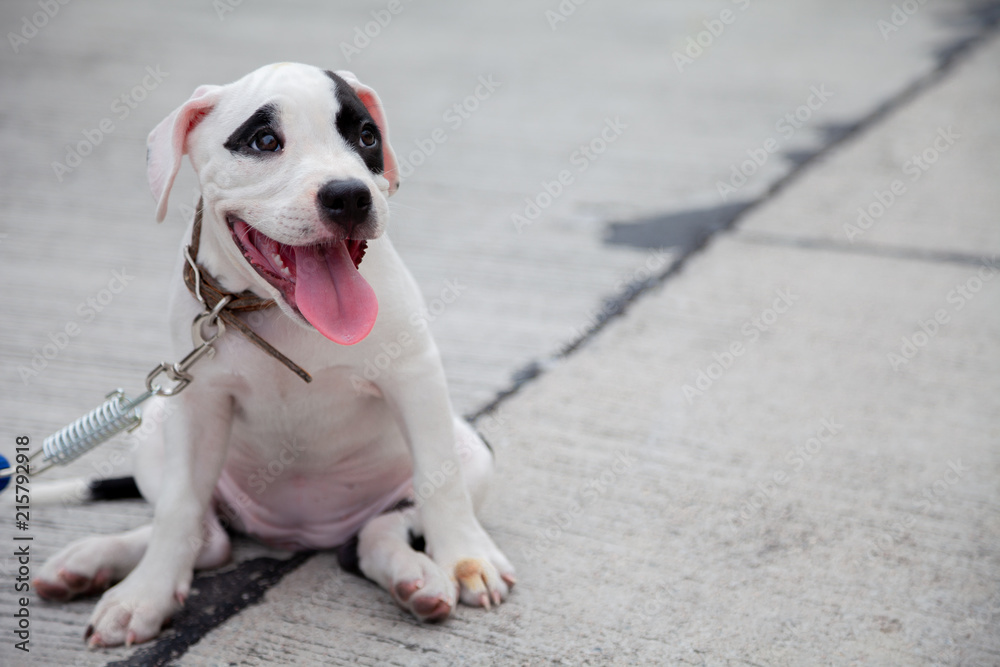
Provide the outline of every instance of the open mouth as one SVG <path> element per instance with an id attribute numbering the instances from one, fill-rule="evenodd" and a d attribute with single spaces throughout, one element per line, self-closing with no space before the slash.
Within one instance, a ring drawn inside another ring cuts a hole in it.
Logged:
<path id="1" fill-rule="evenodd" d="M 235 242 L 250 265 L 266 280 L 281 292 L 286 302 L 323 335 L 340 344 L 349 345 L 359 342 L 371 331 L 377 315 L 378 305 L 374 292 L 358 270 L 367 248 L 367 241 L 349 239 L 328 243 L 304 246 L 287 245 L 270 238 L 234 215 L 226 217 Z"/>

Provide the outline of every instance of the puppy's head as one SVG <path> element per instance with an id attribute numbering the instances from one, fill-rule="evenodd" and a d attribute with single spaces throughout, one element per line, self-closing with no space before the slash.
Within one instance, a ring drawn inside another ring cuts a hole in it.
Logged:
<path id="1" fill-rule="evenodd" d="M 388 128 L 378 95 L 347 71 L 331 72 L 304 65 L 285 63 L 264 67 L 229 85 L 199 87 L 188 101 L 160 123 L 148 137 L 148 180 L 158 204 L 157 221 L 164 219 L 169 192 L 184 154 L 188 154 L 199 179 L 205 208 L 206 232 L 216 234 L 224 253 L 221 271 L 236 271 L 236 282 L 248 282 L 277 301 L 290 318 L 344 345 L 362 340 L 374 325 L 378 305 L 371 288 L 358 271 L 368 241 L 382 234 L 388 214 L 387 197 L 398 188 L 397 164 L 388 140 Z"/>

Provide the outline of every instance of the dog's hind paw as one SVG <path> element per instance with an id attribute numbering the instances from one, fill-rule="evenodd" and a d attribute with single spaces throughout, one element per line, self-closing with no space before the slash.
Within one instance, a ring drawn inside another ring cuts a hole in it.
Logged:
<path id="1" fill-rule="evenodd" d="M 393 574 L 390 592 L 399 605 L 411 612 L 418 620 L 425 622 L 437 622 L 445 620 L 450 614 L 456 603 L 454 587 L 448 576 L 429 558 L 424 553 L 410 552 L 406 565 Z"/>
<path id="2" fill-rule="evenodd" d="M 135 565 L 141 555 L 141 546 L 131 543 L 141 541 L 142 536 L 137 530 L 134 535 L 114 535 L 89 537 L 74 541 L 48 559 L 37 576 L 32 582 L 41 598 L 58 601 L 65 601 L 77 596 L 99 593 L 107 589 L 111 584 L 125 576 Z"/>
<path id="3" fill-rule="evenodd" d="M 90 576 L 73 572 L 65 568 L 59 568 L 54 575 L 41 575 L 35 578 L 32 582 L 39 596 L 45 599 L 55 601 L 66 601 L 78 596 L 102 592 L 107 589 L 111 582 L 111 572 L 109 568 L 100 568 Z"/>

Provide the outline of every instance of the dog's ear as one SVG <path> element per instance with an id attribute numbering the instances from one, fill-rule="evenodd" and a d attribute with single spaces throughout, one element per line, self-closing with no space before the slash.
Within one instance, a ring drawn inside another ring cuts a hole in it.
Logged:
<path id="1" fill-rule="evenodd" d="M 334 72 L 350 85 L 363 103 L 378 127 L 382 138 L 382 148 L 384 169 L 383 175 L 389 182 L 389 195 L 393 194 L 399 187 L 399 182 L 398 164 L 389 140 L 389 128 L 381 102 L 376 92 L 371 88 L 361 83 L 353 72 L 345 70 L 341 70 Z"/>
<path id="2" fill-rule="evenodd" d="M 183 155 L 187 153 L 186 140 L 189 133 L 218 102 L 222 86 L 204 85 L 196 89 L 190 99 L 160 122 L 149 135 L 147 141 L 147 176 L 152 193 L 157 202 L 156 217 L 157 222 L 162 222 L 166 214 L 168 197 L 172 186 L 180 167 Z"/>

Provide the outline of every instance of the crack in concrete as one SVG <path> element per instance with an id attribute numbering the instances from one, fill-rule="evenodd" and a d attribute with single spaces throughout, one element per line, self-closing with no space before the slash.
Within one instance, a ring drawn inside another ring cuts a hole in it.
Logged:
<path id="1" fill-rule="evenodd" d="M 109 662 L 106 667 L 157 667 L 172 664 L 190 648 L 212 630 L 247 607 L 259 604 L 268 590 L 315 555 L 315 552 L 300 552 L 287 559 L 261 557 L 239 563 L 233 568 L 197 575 L 192 584 L 192 593 L 186 605 L 172 620 L 172 630 L 154 642 L 140 647 L 125 659 Z"/>
<path id="2" fill-rule="evenodd" d="M 823 238 L 809 238 L 759 232 L 742 232 L 731 237 L 734 241 L 757 245 L 777 246 L 867 256 L 937 263 L 946 263 L 973 266 L 996 262 L 996 254 L 991 256 L 979 255 L 956 251 L 942 251 L 922 248 L 868 243 L 854 243 Z"/>

